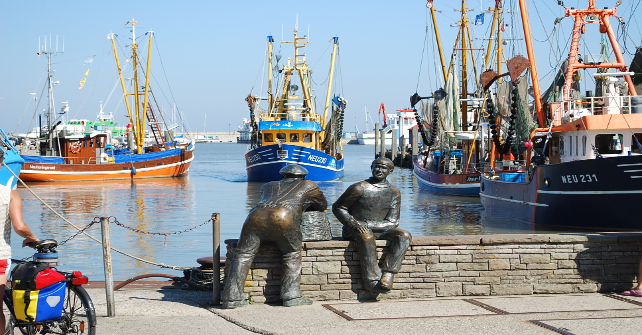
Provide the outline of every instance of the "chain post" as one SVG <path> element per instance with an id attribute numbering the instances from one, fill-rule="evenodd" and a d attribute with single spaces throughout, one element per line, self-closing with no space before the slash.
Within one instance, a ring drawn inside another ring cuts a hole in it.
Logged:
<path id="1" fill-rule="evenodd" d="M 213 281 L 213 304 L 218 306 L 221 302 L 220 295 L 220 213 L 213 213 L 211 217 L 213 224 L 213 263 L 212 261 L 213 269 L 212 277 Z"/>
<path id="2" fill-rule="evenodd" d="M 102 236 L 102 241 L 104 261 L 105 284 L 107 307 L 107 317 L 115 317 L 115 309 L 114 288 L 112 267 L 111 248 L 110 235 L 110 231 L 109 227 L 110 221 L 108 217 L 101 217 L 100 219 Z"/>

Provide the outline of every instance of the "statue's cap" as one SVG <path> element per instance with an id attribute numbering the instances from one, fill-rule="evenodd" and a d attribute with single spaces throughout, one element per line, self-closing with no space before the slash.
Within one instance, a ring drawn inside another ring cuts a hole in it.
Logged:
<path id="1" fill-rule="evenodd" d="M 283 177 L 289 177 L 287 176 L 298 177 L 304 177 L 308 174 L 308 170 L 296 164 L 289 164 L 281 169 L 279 172 Z"/>

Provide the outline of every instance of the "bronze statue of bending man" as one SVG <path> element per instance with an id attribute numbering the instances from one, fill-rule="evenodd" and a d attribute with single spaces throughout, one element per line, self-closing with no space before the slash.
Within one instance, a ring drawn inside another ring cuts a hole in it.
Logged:
<path id="1" fill-rule="evenodd" d="M 323 193 L 313 181 L 303 180 L 308 172 L 305 168 L 295 164 L 291 164 L 279 170 L 284 179 L 267 183 L 261 188 L 262 198 L 259 204 L 251 210 L 243 225 L 238 246 L 232 260 L 222 296 L 223 308 L 229 309 L 247 305 L 244 295 L 245 281 L 254 258 L 262 242 L 275 242 L 283 254 L 283 269 L 281 293 L 283 305 L 287 307 L 301 305 L 311 304 L 311 300 L 303 299 L 300 288 L 302 239 L 301 224 L 303 211 L 324 211 L 327 207 L 327 201 Z"/>
<path id="2" fill-rule="evenodd" d="M 399 190 L 388 182 L 386 178 L 395 169 L 392 161 L 386 158 L 378 158 L 371 163 L 372 178 L 351 185 L 333 205 L 333 213 L 343 225 L 343 237 L 355 241 L 360 258 L 361 272 L 364 288 L 372 293 L 384 293 L 392 289 L 394 274 L 398 273 L 407 250 L 411 241 L 411 233 L 398 228 L 399 221 L 401 196 Z M 381 268 L 379 268 L 376 247 L 376 239 L 384 239 L 390 241 L 389 251 L 384 260 Z"/>

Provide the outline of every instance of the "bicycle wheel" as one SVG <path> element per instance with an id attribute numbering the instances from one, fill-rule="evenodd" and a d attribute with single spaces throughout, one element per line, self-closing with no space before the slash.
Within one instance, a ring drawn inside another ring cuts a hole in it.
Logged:
<path id="1" fill-rule="evenodd" d="M 94 306 L 88 294 L 84 288 L 80 286 L 70 286 L 67 290 L 67 295 L 63 309 L 63 313 L 62 318 L 45 322 L 37 330 L 36 334 L 71 334 L 96 335 L 96 316 Z"/>

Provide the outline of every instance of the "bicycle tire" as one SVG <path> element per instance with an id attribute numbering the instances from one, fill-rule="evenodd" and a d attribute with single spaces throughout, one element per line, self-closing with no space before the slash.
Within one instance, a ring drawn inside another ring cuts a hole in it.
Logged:
<path id="1" fill-rule="evenodd" d="M 46 334 L 72 334 L 95 335 L 97 323 L 95 309 L 92 301 L 85 289 L 80 286 L 72 286 L 68 286 L 62 317 L 59 319 L 45 322 L 37 334 L 41 333 Z M 84 327 L 84 331 L 80 332 L 82 327 Z"/>
<path id="2" fill-rule="evenodd" d="M 66 296 L 61 317 L 56 319 L 38 323 L 38 326 L 16 324 L 14 316 L 10 314 L 10 319 L 4 335 L 12 335 L 16 334 L 21 335 L 54 334 L 60 335 L 69 334 L 96 335 L 96 315 L 94 305 L 84 287 L 70 285 L 67 289 L 67 296 Z M 16 328 L 20 330 L 20 333 L 15 332 Z M 5 302 L 7 297 L 5 295 Z"/>

